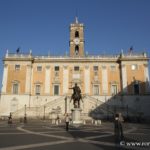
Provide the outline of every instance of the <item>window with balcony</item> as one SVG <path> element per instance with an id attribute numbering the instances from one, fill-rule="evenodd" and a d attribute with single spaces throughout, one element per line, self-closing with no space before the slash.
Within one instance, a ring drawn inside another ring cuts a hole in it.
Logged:
<path id="1" fill-rule="evenodd" d="M 93 66 L 93 70 L 96 71 L 98 71 L 98 66 Z"/>
<path id="2" fill-rule="evenodd" d="M 54 95 L 59 95 L 59 85 L 54 85 Z"/>
<path id="3" fill-rule="evenodd" d="M 42 66 L 37 66 L 37 71 L 41 72 L 42 70 Z"/>
<path id="4" fill-rule="evenodd" d="M 118 85 L 111 85 L 111 93 L 113 96 L 117 94 L 117 89 L 118 91 L 117 86 Z"/>
<path id="5" fill-rule="evenodd" d="M 19 84 L 17 83 L 13 83 L 13 92 L 12 90 L 13 94 L 18 94 L 19 90 Z"/>
<path id="6" fill-rule="evenodd" d="M 99 85 L 93 85 L 93 95 L 99 95 Z"/>
<path id="7" fill-rule="evenodd" d="M 98 76 L 98 72 L 96 70 L 94 73 L 94 76 Z"/>
<path id="8" fill-rule="evenodd" d="M 36 85 L 35 88 L 35 95 L 40 95 L 41 93 L 41 85 Z"/>

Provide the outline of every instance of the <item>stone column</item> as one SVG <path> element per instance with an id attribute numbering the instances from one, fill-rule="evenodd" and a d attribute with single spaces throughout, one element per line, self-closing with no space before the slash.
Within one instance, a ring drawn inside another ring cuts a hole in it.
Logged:
<path id="1" fill-rule="evenodd" d="M 85 94 L 90 94 L 90 70 L 89 66 L 85 66 L 84 75 L 84 82 Z"/>
<path id="2" fill-rule="evenodd" d="M 106 66 L 102 66 L 102 92 L 103 94 L 107 94 L 108 92 L 108 79 L 107 70 Z"/>
<path id="3" fill-rule="evenodd" d="M 6 93 L 7 84 L 8 72 L 8 65 L 6 64 L 4 64 L 3 78 L 2 83 L 2 93 Z"/>
<path id="4" fill-rule="evenodd" d="M 31 86 L 31 76 L 32 70 L 30 69 L 32 69 L 31 65 L 27 65 L 26 70 L 26 79 L 25 92 L 26 94 L 30 94 Z"/>
<path id="5" fill-rule="evenodd" d="M 144 68 L 145 66 L 144 70 L 145 82 L 146 82 L 145 87 L 146 85 L 146 93 L 150 93 L 150 81 L 149 77 L 148 64 L 144 64 Z"/>
<path id="6" fill-rule="evenodd" d="M 127 77 L 126 66 L 123 64 L 122 63 L 121 68 L 122 82 L 122 87 L 123 93 L 127 93 Z"/>
<path id="7" fill-rule="evenodd" d="M 51 72 L 50 66 L 46 66 L 45 75 L 45 94 L 50 94 L 50 77 L 51 79 L 50 74 L 50 70 Z"/>
<path id="8" fill-rule="evenodd" d="M 68 86 L 69 78 L 69 74 L 68 67 L 67 66 L 63 66 L 63 93 L 65 96 L 68 92 L 69 84 Z"/>

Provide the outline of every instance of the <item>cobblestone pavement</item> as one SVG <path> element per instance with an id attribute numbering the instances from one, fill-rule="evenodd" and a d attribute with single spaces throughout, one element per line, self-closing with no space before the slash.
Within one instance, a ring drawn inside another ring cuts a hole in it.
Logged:
<path id="1" fill-rule="evenodd" d="M 52 149 L 61 150 L 65 150 L 69 149 L 74 150 L 85 150 L 83 149 L 90 150 L 123 150 L 127 149 L 131 150 L 136 149 L 150 149 L 150 129 L 149 125 L 143 124 L 130 124 L 124 123 L 123 127 L 124 131 L 124 140 L 119 143 L 120 144 L 115 144 L 115 140 L 113 130 L 114 132 L 114 128 L 113 123 L 103 123 L 103 121 L 101 125 L 83 125 L 78 127 L 70 126 L 69 131 L 65 131 L 65 124 L 56 125 L 52 125 L 47 121 L 30 121 L 26 124 L 14 123 L 10 126 L 6 122 L 2 121 L 4 122 L 0 122 L 0 150 L 47 150 Z"/>

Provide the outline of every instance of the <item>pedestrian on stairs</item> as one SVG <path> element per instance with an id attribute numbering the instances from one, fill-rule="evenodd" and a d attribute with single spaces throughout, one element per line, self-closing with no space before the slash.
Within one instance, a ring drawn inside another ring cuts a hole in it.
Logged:
<path id="1" fill-rule="evenodd" d="M 66 131 L 70 130 L 69 129 L 69 117 L 67 113 L 66 115 L 65 121 L 66 123 Z"/>

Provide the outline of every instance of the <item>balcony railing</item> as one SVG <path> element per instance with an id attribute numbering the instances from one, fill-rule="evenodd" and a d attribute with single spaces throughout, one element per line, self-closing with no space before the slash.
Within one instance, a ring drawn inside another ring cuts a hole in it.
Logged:
<path id="1" fill-rule="evenodd" d="M 30 53 L 26 54 L 28 53 L 7 53 L 5 57 L 6 58 L 27 58 L 42 59 L 71 59 L 69 58 L 74 59 L 100 59 L 104 60 L 111 59 L 116 59 L 116 60 L 120 58 L 120 56 L 123 58 L 136 58 L 141 57 L 146 58 L 147 56 L 147 54 L 145 53 L 136 53 L 117 55 L 93 55 L 77 56 L 71 57 L 68 55 L 43 55 L 43 56 L 41 55 L 35 56 Z"/>
<path id="2" fill-rule="evenodd" d="M 31 58 L 33 56 L 31 54 L 27 54 L 23 53 L 18 54 L 16 53 L 17 54 L 11 53 L 7 53 L 9 54 L 6 54 L 5 58 Z"/>

